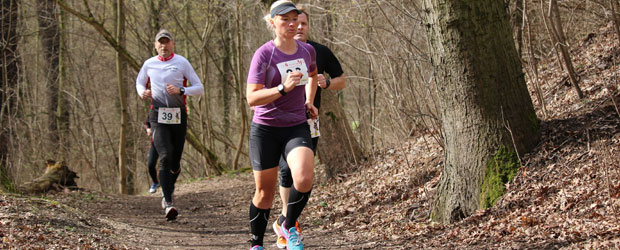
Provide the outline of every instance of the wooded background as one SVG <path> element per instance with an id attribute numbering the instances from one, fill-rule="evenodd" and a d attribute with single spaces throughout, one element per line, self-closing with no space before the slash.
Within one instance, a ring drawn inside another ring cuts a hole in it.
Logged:
<path id="1" fill-rule="evenodd" d="M 182 162 L 182 179 L 196 179 L 248 167 L 247 138 L 251 112 L 244 98 L 247 70 L 254 50 L 272 38 L 262 19 L 271 1 L 232 0 L 228 1 L 118 0 L 114 1 L 68 0 L 4 0 L 1 8 L 2 50 L 2 82 L 0 151 L 2 175 L 14 183 L 22 183 L 42 174 L 45 159 L 62 160 L 81 177 L 77 182 L 80 187 L 110 192 L 136 193 L 145 190 L 149 182 L 146 166 L 146 153 L 150 141 L 143 128 L 149 103 L 139 100 L 135 90 L 135 79 L 142 62 L 155 54 L 153 47 L 155 33 L 162 27 L 173 32 L 176 45 L 175 53 L 182 55 L 191 62 L 206 88 L 203 97 L 188 97 L 190 138 L 186 144 Z M 419 0 L 362 0 L 356 1 L 315 0 L 296 2 L 308 4 L 311 28 L 310 39 L 329 46 L 340 61 L 347 77 L 347 88 L 324 98 L 323 102 L 338 102 L 343 109 L 347 128 L 365 156 L 370 158 L 376 149 L 403 142 L 417 133 L 432 133 L 441 144 L 441 120 L 438 109 L 437 95 L 422 16 L 423 9 Z M 612 14 L 619 9 L 617 0 L 512 0 L 506 3 L 506 11 L 510 13 L 516 44 L 538 117 L 548 116 L 544 106 L 544 94 L 538 91 L 537 62 L 543 57 L 557 57 L 557 65 L 546 66 L 566 69 L 567 78 L 581 97 L 578 82 L 579 65 L 570 63 L 570 47 L 589 36 L 590 30 L 617 20 Z M 332 175 L 342 171 L 353 171 L 356 159 L 320 166 L 324 168 L 336 168 Z M 318 146 L 325 148 L 318 154 L 329 154 L 329 141 L 321 140 Z"/>

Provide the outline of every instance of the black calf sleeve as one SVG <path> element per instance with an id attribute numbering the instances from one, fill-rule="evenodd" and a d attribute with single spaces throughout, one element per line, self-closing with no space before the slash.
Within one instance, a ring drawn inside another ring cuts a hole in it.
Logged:
<path id="1" fill-rule="evenodd" d="M 263 244 L 264 233 L 265 233 L 268 222 L 269 214 L 271 209 L 262 209 L 258 208 L 251 202 L 249 214 L 250 216 L 250 225 L 252 236 L 251 242 L 251 246 L 258 245 L 262 246 Z"/>
<path id="2" fill-rule="evenodd" d="M 166 202 L 172 202 L 172 195 L 175 189 L 175 183 L 179 175 L 180 171 L 176 173 L 172 173 L 168 170 L 160 170 L 159 173 L 159 178 L 160 184 L 162 188 L 162 192 L 165 198 Z"/>
<path id="3" fill-rule="evenodd" d="M 296 221 L 305 207 L 309 199 L 312 190 L 305 193 L 300 192 L 296 190 L 295 186 L 293 185 L 290 190 L 289 201 L 287 205 L 287 212 L 285 224 L 285 228 L 288 229 L 295 226 Z"/>
<path id="4" fill-rule="evenodd" d="M 280 215 L 278 219 L 278 225 L 282 225 L 286 219 L 286 217 L 282 215 Z"/>

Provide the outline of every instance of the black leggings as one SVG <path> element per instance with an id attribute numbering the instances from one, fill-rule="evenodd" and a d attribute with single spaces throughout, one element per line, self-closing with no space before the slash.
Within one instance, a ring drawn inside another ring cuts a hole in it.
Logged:
<path id="1" fill-rule="evenodd" d="M 176 181 L 180 172 L 180 162 L 183 151 L 187 126 L 187 114 L 183 107 L 181 110 L 181 124 L 161 124 L 157 122 L 158 112 L 151 109 L 149 117 L 151 123 L 151 127 L 153 131 L 153 140 L 156 151 L 159 153 L 159 179 L 166 202 L 172 202 L 172 194 L 174 191 Z"/>
<path id="2" fill-rule="evenodd" d="M 152 139 L 150 145 L 147 155 L 147 163 L 148 171 L 153 183 L 158 183 L 157 172 L 156 168 L 157 162 L 159 155 L 153 144 L 154 144 Z"/>

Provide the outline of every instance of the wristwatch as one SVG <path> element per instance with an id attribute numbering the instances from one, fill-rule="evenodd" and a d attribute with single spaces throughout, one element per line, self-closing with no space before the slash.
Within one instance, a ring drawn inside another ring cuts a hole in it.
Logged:
<path id="1" fill-rule="evenodd" d="M 184 87 L 180 87 L 179 91 L 180 89 L 180 95 L 184 95 L 185 91 L 185 88 Z"/>
<path id="2" fill-rule="evenodd" d="M 283 97 L 285 95 L 287 94 L 284 90 L 284 86 L 283 84 L 279 84 L 277 87 L 277 89 Z"/>
<path id="3" fill-rule="evenodd" d="M 322 89 L 328 89 L 331 83 L 329 78 L 325 78 L 326 84 L 326 86 Z"/>

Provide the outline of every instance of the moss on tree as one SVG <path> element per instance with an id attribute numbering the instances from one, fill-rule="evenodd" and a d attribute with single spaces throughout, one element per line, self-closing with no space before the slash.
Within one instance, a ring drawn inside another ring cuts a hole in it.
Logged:
<path id="1" fill-rule="evenodd" d="M 486 209 L 494 205 L 497 200 L 505 193 L 505 184 L 513 179 L 517 172 L 520 166 L 519 159 L 515 150 L 501 145 L 496 153 L 488 162 L 485 169 L 485 176 L 483 182 L 482 182 L 480 198 L 481 207 Z"/>

